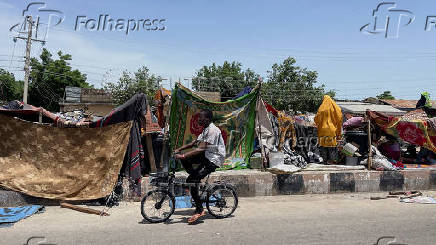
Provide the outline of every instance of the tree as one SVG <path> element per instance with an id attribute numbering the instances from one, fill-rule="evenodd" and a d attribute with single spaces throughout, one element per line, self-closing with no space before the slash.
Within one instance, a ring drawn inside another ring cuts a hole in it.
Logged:
<path id="1" fill-rule="evenodd" d="M 391 95 L 391 91 L 384 91 L 383 93 L 377 96 L 375 96 L 379 99 L 383 99 L 394 100 L 395 98 L 395 97 Z"/>
<path id="2" fill-rule="evenodd" d="M 144 66 L 140 68 L 139 67 L 138 71 L 132 74 L 127 71 L 123 71 L 121 76 L 117 82 L 109 82 L 104 85 L 104 87 L 111 95 L 115 102 L 119 105 L 124 103 L 137 93 L 142 93 L 146 94 L 150 102 L 153 96 L 159 87 L 159 82 L 161 79 L 161 77 L 150 73 L 149 69 Z"/>
<path id="3" fill-rule="evenodd" d="M 260 78 L 260 76 L 250 69 L 244 71 L 242 68 L 242 64 L 234 61 L 232 62 L 225 61 L 222 66 L 217 65 L 214 63 L 209 66 L 204 66 L 199 70 L 197 72 L 192 82 L 193 89 L 197 91 L 216 92 L 221 92 L 221 97 L 225 100 L 229 99 L 237 95 L 243 88 L 248 86 L 253 87 L 256 85 Z"/>
<path id="4" fill-rule="evenodd" d="M 327 94 L 334 98 L 336 92 L 332 91 L 326 92 L 324 85 L 316 86 L 318 76 L 317 72 L 308 70 L 295 65 L 296 61 L 293 57 L 289 57 L 280 64 L 274 64 L 271 71 L 268 71 L 268 81 L 262 86 L 262 95 L 265 100 L 278 110 L 291 110 L 294 112 L 316 112 L 323 99 L 323 95 Z"/>
<path id="5" fill-rule="evenodd" d="M 14 76 L 15 75 L 5 70 L 0 68 L 0 97 L 1 95 L 0 100 L 3 100 L 4 102 L 8 101 L 17 100 L 21 100 L 22 96 L 22 81 L 16 81 Z"/>
<path id="6" fill-rule="evenodd" d="M 57 54 L 59 58 L 55 60 L 47 49 L 43 49 L 40 59 L 32 58 L 30 64 L 31 68 L 29 88 L 29 103 L 36 106 L 41 107 L 51 111 L 59 111 L 59 104 L 63 99 L 66 86 L 70 86 L 86 88 L 90 88 L 93 87 L 86 82 L 86 75 L 81 73 L 79 70 L 73 70 L 68 62 L 72 60 L 71 54 L 63 54 L 60 50 Z"/>

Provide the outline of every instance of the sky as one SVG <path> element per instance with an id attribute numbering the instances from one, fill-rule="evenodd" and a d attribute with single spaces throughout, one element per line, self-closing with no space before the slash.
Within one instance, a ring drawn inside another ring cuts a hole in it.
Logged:
<path id="1" fill-rule="evenodd" d="M 379 35 L 360 31 L 361 27 L 374 22 L 373 10 L 383 1 L 317 0 L 290 0 L 286 1 L 244 0 L 201 1 L 197 0 L 175 1 L 164 0 L 158 1 L 140 0 L 122 1 L 71 1 L 49 0 L 43 9 L 58 10 L 64 17 L 63 22 L 55 26 L 52 20 L 44 47 L 38 41 L 32 44 L 32 57 L 39 56 L 43 47 L 54 53 L 60 50 L 72 55 L 72 66 L 87 74 L 88 82 L 100 88 L 103 81 L 116 81 L 123 70 L 132 72 L 143 66 L 147 66 L 151 72 L 164 78 L 163 85 L 167 87 L 179 80 L 188 87 L 194 73 L 204 65 L 222 64 L 225 60 L 242 62 L 244 70 L 249 68 L 260 74 L 267 80 L 268 72 L 273 64 L 282 62 L 286 57 L 294 57 L 300 67 L 318 72 L 318 82 L 335 91 L 337 99 L 361 99 L 379 94 L 389 89 L 397 99 L 419 99 L 420 92 L 427 91 L 436 99 L 436 79 L 434 72 L 436 65 L 436 27 L 432 25 L 425 31 L 427 16 L 436 16 L 436 2 L 428 0 L 415 1 L 409 0 L 391 1 L 396 3 L 396 8 L 379 10 L 377 16 L 391 14 L 390 37 L 386 39 L 382 30 Z M 25 53 L 25 42 L 20 39 L 15 44 L 12 38 L 18 34 L 9 30 L 13 25 L 23 22 L 22 11 L 33 1 L 0 0 L 0 68 L 9 70 L 22 80 L 24 72 L 22 58 Z M 124 19 L 128 20 L 155 19 L 164 21 L 156 27 L 166 30 L 146 30 L 141 28 L 126 35 L 126 31 L 111 31 L 91 30 L 84 27 L 87 20 L 98 19 L 100 15 L 108 15 L 113 19 Z M 34 5 L 28 13 L 41 17 L 42 26 L 48 23 L 48 14 Z M 395 25 L 398 14 L 402 14 L 397 35 Z M 80 30 L 74 30 L 79 15 Z"/>

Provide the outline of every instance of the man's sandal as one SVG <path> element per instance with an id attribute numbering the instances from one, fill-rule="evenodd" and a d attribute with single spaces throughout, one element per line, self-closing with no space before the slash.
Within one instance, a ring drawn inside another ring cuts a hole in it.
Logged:
<path id="1" fill-rule="evenodd" d="M 204 210 L 200 213 L 195 214 L 190 218 L 188 219 L 188 223 L 191 224 L 195 222 L 200 218 L 206 215 L 206 211 Z"/>

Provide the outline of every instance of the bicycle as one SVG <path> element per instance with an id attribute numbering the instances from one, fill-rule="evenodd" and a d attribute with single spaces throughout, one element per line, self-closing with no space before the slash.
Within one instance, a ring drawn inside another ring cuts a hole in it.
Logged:
<path id="1" fill-rule="evenodd" d="M 172 168 L 171 172 L 149 174 L 153 178 L 149 184 L 156 187 L 156 189 L 150 191 L 142 198 L 141 205 L 141 213 L 144 219 L 151 223 L 158 223 L 167 221 L 171 217 L 175 210 L 176 199 L 174 194 L 176 186 L 181 185 L 184 187 L 191 185 L 190 183 L 182 182 L 177 182 L 175 175 L 175 168 Z M 206 203 L 206 208 L 210 214 L 219 219 L 226 218 L 232 215 L 238 206 L 238 198 L 236 190 L 230 185 L 219 182 L 209 183 L 209 174 L 204 183 L 199 183 L 199 194 L 203 203 Z"/>

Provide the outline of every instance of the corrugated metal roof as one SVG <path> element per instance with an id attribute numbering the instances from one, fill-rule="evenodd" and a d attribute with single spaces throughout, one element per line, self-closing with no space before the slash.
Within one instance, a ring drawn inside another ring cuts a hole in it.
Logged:
<path id="1" fill-rule="evenodd" d="M 396 108 L 403 109 L 415 109 L 417 104 L 418 100 L 390 100 L 382 99 L 381 101 L 387 104 L 391 105 Z M 432 100 L 432 107 L 435 108 L 436 108 L 436 101 L 434 100 Z"/>
<path id="2" fill-rule="evenodd" d="M 380 105 L 367 103 L 359 102 L 337 102 L 337 106 L 341 107 L 342 111 L 348 113 L 361 114 L 365 114 L 366 110 L 369 110 L 383 113 L 388 115 L 397 116 L 404 115 L 406 112 L 400 110 L 389 105 Z"/>

